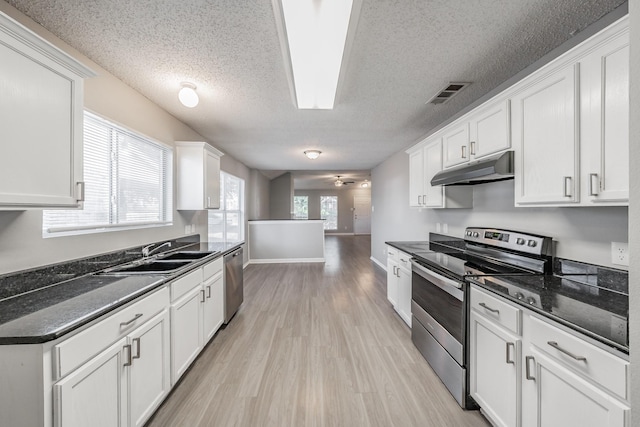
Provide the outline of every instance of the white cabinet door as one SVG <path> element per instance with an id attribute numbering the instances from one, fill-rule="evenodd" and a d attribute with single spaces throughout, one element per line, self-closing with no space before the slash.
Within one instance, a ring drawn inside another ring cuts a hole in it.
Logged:
<path id="1" fill-rule="evenodd" d="M 193 210 L 216 209 L 220 207 L 220 157 L 224 154 L 205 142 L 189 141 L 176 141 L 177 196 L 177 210 Z"/>
<path id="2" fill-rule="evenodd" d="M 469 161 L 469 144 L 470 140 L 469 123 L 468 121 L 464 121 L 457 125 L 455 124 L 447 131 L 443 135 L 443 148 L 444 160 L 443 158 L 444 167 L 449 167 L 464 163 Z"/>
<path id="3" fill-rule="evenodd" d="M 190 291 L 177 301 L 171 305 L 171 384 L 175 384 L 188 368 L 198 355 L 202 347 L 202 309 L 205 298 L 205 292 L 200 285 Z"/>
<path id="4" fill-rule="evenodd" d="M 404 254 L 400 252 L 400 258 L 398 270 L 398 297 L 397 312 L 406 324 L 411 327 L 412 323 L 411 300 L 411 275 L 410 264 L 408 269 L 404 266 L 405 264 L 401 261 L 404 256 L 408 261 L 408 257 Z"/>
<path id="5" fill-rule="evenodd" d="M 509 427 L 518 425 L 520 417 L 519 408 L 520 385 L 519 380 L 521 341 L 519 337 L 507 332 L 491 321 L 472 311 L 470 317 L 470 394 L 482 408 L 488 417 L 492 420 L 494 425 Z"/>
<path id="6" fill-rule="evenodd" d="M 396 259 L 397 253 L 395 249 L 388 247 L 387 252 L 387 297 L 388 299 L 394 307 L 397 307 L 398 301 L 398 263 Z"/>
<path id="7" fill-rule="evenodd" d="M 127 426 L 127 398 L 126 369 L 125 365 L 131 356 L 131 350 L 127 343 L 127 338 L 123 338 L 57 383 L 53 385 L 54 408 L 54 426 L 59 427 L 122 427 Z"/>
<path id="8" fill-rule="evenodd" d="M 83 77 L 93 76 L 93 72 L 19 24 L 0 13 L 0 106 L 1 127 L 0 134 L 0 209 L 62 207 L 77 207 L 82 195 L 81 184 L 83 177 Z"/>
<path id="9" fill-rule="evenodd" d="M 205 300 L 203 307 L 203 347 L 213 337 L 224 321 L 224 298 L 223 275 L 221 272 L 204 282 Z"/>
<path id="10" fill-rule="evenodd" d="M 584 380 L 578 376 L 533 347 L 527 351 L 523 372 L 522 417 L 523 427 L 534 426 L 548 426 L 621 427 L 627 425 L 627 419 L 629 415 L 629 408 L 610 396 L 599 388 Z"/>
<path id="11" fill-rule="evenodd" d="M 578 202 L 578 142 L 576 132 L 577 115 L 576 102 L 576 81 L 577 65 L 570 65 L 555 71 L 521 92 L 514 95 L 512 99 L 512 112 L 513 140 L 516 153 L 515 188 L 515 205 L 550 204 L 569 204 Z"/>
<path id="12" fill-rule="evenodd" d="M 582 182 L 583 194 L 586 204 L 628 204 L 629 189 L 629 33 L 625 26 L 625 31 L 616 33 L 613 38 L 585 57 L 580 63 L 581 101 L 581 115 Z"/>
<path id="13" fill-rule="evenodd" d="M 430 183 L 435 174 L 442 170 L 442 142 L 440 138 L 435 141 L 424 148 L 425 168 L 425 195 L 424 199 L 426 207 L 444 207 L 444 186 L 432 186 Z"/>
<path id="14" fill-rule="evenodd" d="M 409 166 L 410 170 L 409 183 L 410 203 L 408 204 L 412 207 L 420 207 L 424 206 L 425 192 L 424 185 L 425 187 L 424 166 L 424 152 L 422 148 L 409 154 Z"/>
<path id="15" fill-rule="evenodd" d="M 129 335 L 132 354 L 132 362 L 129 381 L 130 387 L 129 426 L 142 427 L 168 394 L 170 389 L 170 336 L 169 327 L 170 319 L 168 310 L 165 310 Z"/>
<path id="16" fill-rule="evenodd" d="M 478 112 L 474 112 L 470 119 L 470 154 L 472 158 L 479 158 L 503 151 L 511 147 L 509 100 L 500 100 L 480 109 Z"/>
<path id="17" fill-rule="evenodd" d="M 205 150 L 205 196 L 204 202 L 207 209 L 216 209 L 220 208 L 220 160 L 219 156 L 207 150 Z"/>

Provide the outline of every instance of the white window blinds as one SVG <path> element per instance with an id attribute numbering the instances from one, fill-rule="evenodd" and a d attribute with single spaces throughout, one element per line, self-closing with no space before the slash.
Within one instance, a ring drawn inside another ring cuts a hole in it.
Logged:
<path id="1" fill-rule="evenodd" d="M 62 232 L 68 235 L 70 231 L 97 231 L 107 228 L 159 225 L 170 223 L 172 214 L 172 151 L 169 147 L 132 132 L 90 113 L 84 112 L 84 165 L 85 201 L 83 210 L 46 210 L 43 214 L 43 235 L 49 235 Z"/>

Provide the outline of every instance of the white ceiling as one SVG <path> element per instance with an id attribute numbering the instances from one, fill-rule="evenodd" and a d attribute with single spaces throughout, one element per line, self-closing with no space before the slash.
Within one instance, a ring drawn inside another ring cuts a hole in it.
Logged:
<path id="1" fill-rule="evenodd" d="M 103 1 L 71 0 L 7 0 L 11 4 L 207 138 L 215 146 L 254 169 L 282 171 L 350 171 L 344 175 L 369 170 L 399 150 L 407 148 L 444 121 L 624 1 L 609 0 L 362 0 L 359 20 L 334 110 L 296 110 L 290 93 L 271 0 L 117 0 Z M 473 83 L 445 105 L 424 104 L 450 81 L 468 81 Z M 181 81 L 195 82 L 201 101 L 194 110 L 181 106 L 176 97 Z M 309 148 L 321 149 L 322 155 L 312 162 L 301 153 Z M 326 172 L 322 175 L 334 176 L 338 172 Z"/>

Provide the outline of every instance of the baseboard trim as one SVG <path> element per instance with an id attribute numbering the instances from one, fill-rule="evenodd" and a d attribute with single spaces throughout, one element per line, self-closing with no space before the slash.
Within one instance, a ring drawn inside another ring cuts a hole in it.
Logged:
<path id="1" fill-rule="evenodd" d="M 351 236 L 356 235 L 353 233 L 345 233 L 329 232 L 325 232 L 325 235 L 340 235 Z"/>
<path id="2" fill-rule="evenodd" d="M 249 260 L 249 264 L 261 264 L 282 263 L 324 263 L 326 258 L 294 258 L 292 259 L 253 259 Z"/>
<path id="3" fill-rule="evenodd" d="M 384 270 L 386 271 L 387 270 L 386 265 L 385 265 L 380 262 L 375 258 L 372 255 L 370 258 L 371 262 L 372 261 Z"/>

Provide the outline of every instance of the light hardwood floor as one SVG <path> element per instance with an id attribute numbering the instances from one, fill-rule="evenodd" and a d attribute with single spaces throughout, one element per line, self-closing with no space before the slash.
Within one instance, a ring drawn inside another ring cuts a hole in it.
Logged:
<path id="1" fill-rule="evenodd" d="M 326 264 L 286 264 L 250 265 L 244 271 L 244 303 L 229 325 L 217 334 L 148 424 L 149 427 L 172 426 L 488 426 L 478 411 L 463 411 L 447 391 L 411 342 L 410 331 L 394 311 L 386 298 L 386 273 L 370 261 L 370 236 L 327 236 L 326 241 Z"/>

